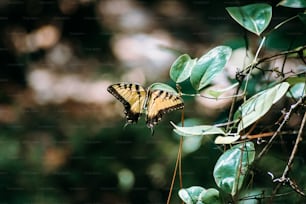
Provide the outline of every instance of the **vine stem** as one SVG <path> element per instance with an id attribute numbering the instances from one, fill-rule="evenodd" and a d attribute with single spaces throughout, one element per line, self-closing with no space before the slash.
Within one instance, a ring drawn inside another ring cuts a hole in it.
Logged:
<path id="1" fill-rule="evenodd" d="M 170 202 L 172 194 L 174 184 L 177 172 L 178 167 L 182 165 L 179 165 L 181 158 L 181 149 L 182 143 L 183 141 L 181 136 L 180 138 L 180 147 L 178 151 L 177 158 L 174 171 L 173 174 L 171 183 L 168 196 L 167 200 L 167 204 L 170 204 Z"/>
<path id="2" fill-rule="evenodd" d="M 246 77 L 247 77 L 246 79 L 246 83 L 243 93 L 245 93 L 248 85 L 250 75 L 251 75 L 253 69 L 257 63 L 257 58 L 258 60 L 259 53 L 261 50 L 263 46 L 266 39 L 266 37 L 264 36 L 261 41 L 259 46 L 254 57 L 251 67 Z"/>
<path id="3" fill-rule="evenodd" d="M 182 156 L 182 152 L 183 138 L 184 137 L 180 136 L 179 151 L 178 149 L 177 157 L 173 174 L 171 183 L 167 200 L 167 204 L 170 204 L 171 196 L 172 196 L 173 188 L 175 180 L 177 173 L 177 169 L 179 169 L 179 174 L 180 188 L 183 188 L 182 173 L 182 162 L 181 160 Z M 184 127 L 184 109 L 182 110 L 181 121 L 182 127 Z M 182 204 L 184 203 L 183 201 Z"/>
<path id="4" fill-rule="evenodd" d="M 241 94 L 242 96 L 245 95 L 249 80 L 249 78 L 253 69 L 257 63 L 257 58 L 258 60 L 259 53 L 263 46 L 266 38 L 265 35 L 262 39 L 260 44 L 257 50 L 254 58 L 249 71 L 246 77 L 246 83 L 242 94 Z M 231 122 L 232 120 L 233 115 L 234 111 L 234 107 L 236 103 L 241 85 L 241 83 L 240 83 L 237 88 L 235 96 L 232 101 L 228 118 L 228 122 Z M 229 127 L 228 125 L 226 129 L 230 128 Z"/>

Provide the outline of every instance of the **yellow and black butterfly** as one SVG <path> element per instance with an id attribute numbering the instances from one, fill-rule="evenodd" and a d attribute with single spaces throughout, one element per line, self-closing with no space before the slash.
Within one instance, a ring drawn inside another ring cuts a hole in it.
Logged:
<path id="1" fill-rule="evenodd" d="M 181 97 L 177 94 L 158 89 L 150 89 L 146 90 L 138 84 L 130 83 L 120 83 L 109 86 L 107 90 L 115 97 L 124 105 L 124 111 L 127 120 L 127 124 L 136 123 L 139 119 L 141 114 L 144 113 L 146 116 L 146 123 L 148 127 L 152 129 L 161 119 L 164 114 L 174 110 L 181 109 L 184 107 L 184 103 Z"/>

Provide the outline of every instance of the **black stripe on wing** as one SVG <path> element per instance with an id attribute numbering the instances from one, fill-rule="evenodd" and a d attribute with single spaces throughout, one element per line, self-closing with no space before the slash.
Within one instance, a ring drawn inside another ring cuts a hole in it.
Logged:
<path id="1" fill-rule="evenodd" d="M 141 93 L 140 89 L 144 89 L 137 84 L 131 84 L 121 83 L 119 84 L 114 84 L 108 87 L 107 89 L 109 93 L 110 93 L 123 104 L 124 108 L 124 112 L 126 116 L 127 122 L 128 123 L 135 123 L 139 120 L 141 113 L 141 108 L 140 106 L 139 111 L 132 111 L 131 108 L 132 104 L 133 106 L 133 101 L 128 101 L 128 98 L 131 98 L 134 93 L 136 98 L 135 100 L 141 100 Z M 134 91 L 132 90 L 135 89 Z"/>
<path id="2" fill-rule="evenodd" d="M 169 112 L 176 110 L 181 109 L 184 107 L 184 103 L 181 97 L 177 96 L 165 91 L 159 90 L 155 90 L 150 93 L 150 97 L 148 101 L 146 121 L 147 127 L 152 128 L 162 119 L 163 115 Z"/>

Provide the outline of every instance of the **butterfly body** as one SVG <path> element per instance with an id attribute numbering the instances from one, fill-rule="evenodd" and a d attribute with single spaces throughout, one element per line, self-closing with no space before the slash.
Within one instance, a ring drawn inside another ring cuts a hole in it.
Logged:
<path id="1" fill-rule="evenodd" d="M 180 96 L 163 90 L 155 89 L 153 90 L 149 89 L 147 90 L 138 84 L 126 83 L 117 83 L 119 84 L 114 84 L 108 87 L 108 91 L 123 104 L 124 108 L 124 112 L 126 116 L 127 123 L 135 123 L 140 119 L 141 114 L 145 114 L 146 116 L 145 120 L 148 127 L 152 129 L 161 119 L 163 115 L 174 110 L 181 109 L 185 106 Z"/>

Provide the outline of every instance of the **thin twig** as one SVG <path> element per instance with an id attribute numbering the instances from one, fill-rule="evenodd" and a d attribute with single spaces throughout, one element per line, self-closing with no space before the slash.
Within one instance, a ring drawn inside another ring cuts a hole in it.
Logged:
<path id="1" fill-rule="evenodd" d="M 256 159 L 257 160 L 259 160 L 268 150 L 272 144 L 273 141 L 276 137 L 281 131 L 281 130 L 287 121 L 288 121 L 293 110 L 299 106 L 302 102 L 302 98 L 300 98 L 295 104 L 291 105 L 291 106 L 288 112 L 286 113 L 284 118 L 282 122 L 267 144 L 258 155 Z"/>
<path id="2" fill-rule="evenodd" d="M 298 148 L 298 144 L 302 141 L 302 134 L 303 130 L 306 120 L 306 113 L 304 113 L 304 115 L 299 131 L 298 135 L 296 139 L 295 144 L 289 159 L 288 163 L 284 172 L 282 176 L 282 178 L 285 178 L 288 174 L 292 165 L 294 158 Z"/>
<path id="3" fill-rule="evenodd" d="M 255 199 L 259 201 L 267 198 L 271 198 L 271 196 L 270 195 L 266 195 L 266 196 L 262 194 L 257 194 L 259 195 L 252 195 L 243 197 L 238 200 L 238 201 L 251 200 L 255 200 Z M 285 193 L 275 195 L 278 197 L 282 197 L 290 194 L 293 192 L 287 192 Z"/>
<path id="4" fill-rule="evenodd" d="M 291 153 L 290 157 L 283 173 L 281 177 L 273 180 L 273 181 L 278 182 L 279 182 L 275 188 L 274 189 L 272 194 L 271 201 L 272 201 L 274 195 L 276 194 L 283 183 L 287 183 L 288 182 L 291 187 L 297 192 L 302 195 L 305 196 L 305 193 L 300 190 L 299 189 L 297 185 L 293 183 L 289 177 L 288 179 L 288 175 L 290 171 L 294 159 L 297 152 L 299 143 L 302 141 L 302 135 L 303 131 L 306 121 L 306 113 L 304 113 L 304 117 L 303 117 L 299 131 L 296 139 L 295 144 Z"/>
<path id="5" fill-rule="evenodd" d="M 235 92 L 236 97 L 233 98 L 230 109 L 228 119 L 228 124 L 226 128 L 226 130 L 228 130 L 230 126 L 229 124 L 233 121 L 234 109 L 235 106 L 238 99 L 238 94 L 241 87 L 241 83 L 239 83 L 239 85 L 236 90 L 236 94 Z"/>

